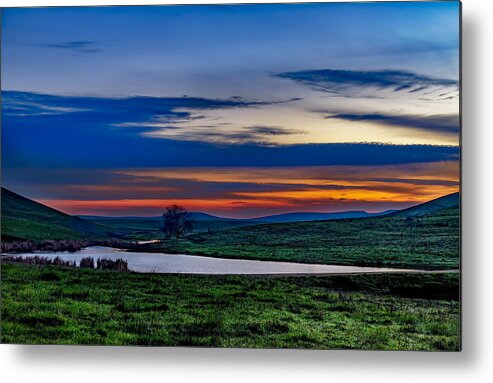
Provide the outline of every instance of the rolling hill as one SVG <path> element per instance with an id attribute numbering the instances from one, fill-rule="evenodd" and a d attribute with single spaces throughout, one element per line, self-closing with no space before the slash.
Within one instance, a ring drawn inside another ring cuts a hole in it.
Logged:
<path id="1" fill-rule="evenodd" d="M 133 240 L 145 240 L 162 238 L 162 232 L 163 222 L 162 217 L 158 216 L 150 217 L 113 217 L 91 216 L 79 216 L 82 218 L 99 225 L 103 226 L 112 233 L 113 236 Z M 215 232 L 220 230 L 264 223 L 257 221 L 216 217 L 205 213 L 200 213 L 194 212 L 192 214 L 195 221 L 193 225 L 193 232 Z"/>
<path id="2" fill-rule="evenodd" d="M 329 213 L 315 212 L 297 212 L 280 214 L 267 216 L 251 219 L 251 221 L 265 223 L 278 223 L 289 222 L 312 221 L 329 220 L 338 219 L 361 218 L 389 214 L 397 211 L 395 209 L 378 213 L 369 213 L 365 211 L 346 211 Z"/>
<path id="3" fill-rule="evenodd" d="M 352 218 L 359 218 L 383 215 L 395 212 L 393 209 L 388 211 L 379 213 L 368 213 L 364 211 L 347 211 L 330 213 L 308 212 L 297 212 L 280 214 L 248 219 L 228 218 L 216 216 L 201 212 L 191 212 L 194 219 L 193 230 L 194 233 L 205 232 L 215 232 L 235 228 L 258 225 L 269 223 L 277 223 L 326 220 Z M 146 217 L 130 216 L 118 217 L 88 216 L 82 215 L 78 217 L 105 227 L 116 237 L 134 240 L 157 239 L 162 237 L 162 216 L 156 216 Z"/>
<path id="4" fill-rule="evenodd" d="M 369 213 L 365 211 L 346 211 L 326 213 L 324 212 L 298 212 L 284 213 L 253 218 L 229 218 L 216 216 L 201 212 L 190 212 L 196 222 L 203 222 L 220 221 L 224 223 L 229 222 L 232 227 L 245 224 L 254 225 L 266 223 L 275 223 L 304 221 L 327 220 L 349 218 L 359 218 L 384 215 L 393 213 L 399 210 L 388 210 L 383 212 L 373 213 Z M 162 216 L 144 217 L 133 216 L 117 217 L 91 216 L 79 215 L 80 218 L 95 221 L 102 221 L 109 222 L 113 220 L 124 221 L 162 221 Z"/>
<path id="5" fill-rule="evenodd" d="M 106 229 L 101 226 L 77 217 L 74 217 L 19 195 L 5 188 L 1 188 L 1 236 L 3 241 L 22 240 L 42 240 L 51 239 L 55 240 L 76 239 L 85 239 L 106 238 Z"/>
<path id="6" fill-rule="evenodd" d="M 460 258 L 460 215 L 458 203 L 458 194 L 453 194 L 414 207 L 401 212 L 375 217 L 318 221 L 262 224 L 225 230 L 214 233 L 194 233 L 181 240 L 162 242 L 146 246 L 144 250 L 174 253 L 183 253 L 221 257 L 347 265 L 400 267 L 407 268 L 458 268 Z"/>
<path id="7" fill-rule="evenodd" d="M 460 202 L 460 193 L 456 192 L 418 205 L 392 213 L 392 215 L 401 216 L 420 216 L 439 211 L 446 208 L 459 208 Z"/>

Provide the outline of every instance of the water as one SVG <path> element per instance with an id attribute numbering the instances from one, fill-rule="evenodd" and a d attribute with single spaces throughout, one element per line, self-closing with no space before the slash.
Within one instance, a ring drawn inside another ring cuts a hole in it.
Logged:
<path id="1" fill-rule="evenodd" d="M 118 249 L 106 247 L 88 247 L 74 253 L 63 252 L 37 253 L 38 255 L 52 259 L 58 257 L 64 260 L 76 261 L 78 265 L 82 258 L 87 257 L 110 259 L 116 259 L 121 258 L 127 261 L 129 269 L 136 272 L 149 273 L 149 272 L 160 273 L 205 274 L 219 275 L 236 274 L 256 274 L 260 275 L 285 274 L 338 274 L 384 272 L 401 272 L 406 270 L 399 269 L 326 265 L 310 264 L 232 259 L 226 259 L 178 254 L 146 253 L 127 252 Z M 26 257 L 32 257 L 33 253 L 17 254 Z"/>

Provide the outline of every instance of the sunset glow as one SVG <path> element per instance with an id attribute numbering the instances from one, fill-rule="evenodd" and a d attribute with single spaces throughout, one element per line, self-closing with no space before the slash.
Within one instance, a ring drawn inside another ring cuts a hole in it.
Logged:
<path id="1" fill-rule="evenodd" d="M 458 191 L 458 162 L 448 162 L 401 166 L 341 166 L 262 168 L 182 168 L 127 170 L 110 170 L 109 173 L 126 176 L 122 181 L 112 181 L 111 185 L 92 185 L 76 184 L 67 186 L 65 191 L 77 199 L 41 199 L 42 203 L 73 214 L 99 214 L 120 215 L 125 213 L 141 215 L 158 215 L 168 204 L 177 203 L 191 210 L 217 213 L 229 217 L 254 217 L 258 215 L 307 209 L 311 211 L 328 212 L 344 209 L 374 212 L 411 206 Z M 144 194 L 151 198 L 145 199 L 138 197 Z M 204 194 L 211 198 L 203 198 Z"/>

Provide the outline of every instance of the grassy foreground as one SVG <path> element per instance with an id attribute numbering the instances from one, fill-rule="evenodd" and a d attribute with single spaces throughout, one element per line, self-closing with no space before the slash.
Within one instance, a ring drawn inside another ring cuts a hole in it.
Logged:
<path id="1" fill-rule="evenodd" d="M 400 350 L 456 350 L 460 349 L 459 278 L 458 274 L 428 275 L 383 275 L 316 277 L 275 277 L 227 276 L 223 277 L 120 273 L 102 270 L 89 270 L 48 266 L 41 267 L 3 263 L 2 268 L 2 304 L 1 341 L 5 343 L 142 345 L 177 346 L 296 348 L 334 348 Z"/>
<path id="2" fill-rule="evenodd" d="M 168 241 L 142 246 L 134 250 L 208 255 L 218 257 L 252 259 L 286 261 L 343 265 L 380 266 L 431 269 L 455 269 L 459 267 L 460 258 L 459 227 L 459 208 L 447 208 L 439 211 L 417 217 L 397 215 L 369 218 L 323 221 L 268 224 L 225 230 L 214 233 L 197 233 L 180 240 Z"/>

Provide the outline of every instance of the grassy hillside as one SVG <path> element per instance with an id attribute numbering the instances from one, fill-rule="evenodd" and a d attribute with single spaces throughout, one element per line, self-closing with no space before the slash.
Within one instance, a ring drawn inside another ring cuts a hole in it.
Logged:
<path id="1" fill-rule="evenodd" d="M 1 211 L 2 215 L 1 220 L 2 240 L 45 240 L 49 239 L 58 240 L 76 239 L 101 238 L 105 237 L 105 228 L 99 225 L 66 214 L 31 200 L 21 196 L 2 187 L 1 192 Z"/>
<path id="2" fill-rule="evenodd" d="M 2 343 L 144 345 L 161 346 L 326 348 L 409 350 L 458 350 L 460 346 L 460 308 L 458 300 L 459 278 L 458 274 L 436 275 L 389 275 L 271 278 L 265 277 L 229 276 L 221 277 L 124 273 L 80 269 L 4 264 L 2 268 L 2 316 L 1 327 Z"/>
<path id="3" fill-rule="evenodd" d="M 167 241 L 145 246 L 145 250 L 209 255 L 217 257 L 291 261 L 313 263 L 372 266 L 387 266 L 409 268 L 457 268 L 459 264 L 459 207 L 438 208 L 434 211 L 428 210 L 427 214 L 396 215 L 357 219 L 269 224 L 239 228 L 212 233 L 193 234 L 184 239 Z"/>
<path id="4" fill-rule="evenodd" d="M 92 217 L 87 219 L 90 222 L 103 226 L 115 236 L 131 240 L 137 240 L 160 239 L 164 237 L 162 230 L 163 224 L 162 218 L 158 217 L 153 218 L 139 217 L 124 217 L 120 218 L 98 217 Z M 247 220 L 225 219 L 213 217 L 209 219 L 197 219 L 193 225 L 193 233 L 208 232 L 216 232 L 220 230 L 247 226 L 250 225 L 260 224 L 262 222 L 255 222 Z"/>
<path id="5" fill-rule="evenodd" d="M 398 211 L 391 214 L 398 216 L 419 216 L 428 214 L 439 211 L 446 208 L 458 208 L 460 203 L 460 194 L 457 192 L 427 202 L 410 208 Z"/>
<path id="6" fill-rule="evenodd" d="M 144 240 L 162 238 L 163 236 L 161 229 L 162 227 L 162 220 L 151 218 L 127 217 L 129 218 L 94 218 L 92 217 L 85 220 L 104 227 L 116 237 L 134 240 L 138 240 L 140 239 Z"/>
<path id="7" fill-rule="evenodd" d="M 289 222 L 310 221 L 329 220 L 338 219 L 361 218 L 384 215 L 396 212 L 393 210 L 375 213 L 368 213 L 365 211 L 344 211 L 331 213 L 311 212 L 298 212 L 278 214 L 253 219 L 249 220 L 253 222 L 261 221 L 261 223 L 282 223 Z"/>

